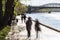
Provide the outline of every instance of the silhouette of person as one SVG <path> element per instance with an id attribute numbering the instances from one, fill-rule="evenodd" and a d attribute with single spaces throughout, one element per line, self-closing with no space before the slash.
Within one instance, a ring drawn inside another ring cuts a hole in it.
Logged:
<path id="1" fill-rule="evenodd" d="M 16 19 L 16 22 L 18 22 L 18 19 Z"/>
<path id="2" fill-rule="evenodd" d="M 24 14 L 21 14 L 21 20 L 23 23 L 24 18 Z"/>
<path id="3" fill-rule="evenodd" d="M 28 17 L 28 20 L 26 22 L 26 27 L 28 39 L 30 36 L 31 31 L 30 33 L 31 29 L 32 22 L 31 17 Z"/>
<path id="4" fill-rule="evenodd" d="M 38 38 L 38 31 L 41 31 L 40 27 L 40 23 L 39 23 L 38 19 L 36 19 L 35 24 L 35 28 L 36 34 L 36 38 Z"/>
<path id="5" fill-rule="evenodd" d="M 24 23 L 26 20 L 26 14 L 24 14 L 24 18 L 23 16 L 24 19 Z"/>

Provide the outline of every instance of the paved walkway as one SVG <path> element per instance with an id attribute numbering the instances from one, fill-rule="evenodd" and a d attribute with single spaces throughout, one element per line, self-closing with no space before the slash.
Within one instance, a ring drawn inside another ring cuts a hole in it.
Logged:
<path id="1" fill-rule="evenodd" d="M 42 26 L 40 26 L 42 31 L 40 32 L 39 33 L 39 37 L 36 39 L 36 34 L 35 36 L 36 33 L 34 28 L 34 24 L 36 24 L 32 21 L 33 22 L 31 32 L 31 37 L 28 39 L 27 38 L 27 34 L 26 27 L 25 23 L 22 23 L 20 19 L 20 16 L 16 17 L 19 19 L 17 24 L 16 24 L 12 26 L 11 25 L 11 29 L 7 36 L 11 39 L 9 40 L 29 40 L 29 39 L 34 40 L 60 40 L 60 33 L 56 32 L 53 30 L 47 28 L 41 25 Z"/>

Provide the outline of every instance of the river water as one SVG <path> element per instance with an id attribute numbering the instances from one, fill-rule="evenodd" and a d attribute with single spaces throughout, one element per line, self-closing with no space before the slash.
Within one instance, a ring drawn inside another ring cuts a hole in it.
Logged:
<path id="1" fill-rule="evenodd" d="M 39 21 L 40 22 L 46 25 L 50 26 L 59 30 L 60 30 L 60 12 L 53 12 L 51 13 L 35 13 L 27 14 L 27 18 L 28 16 L 32 17 L 33 20 L 38 19 Z"/>

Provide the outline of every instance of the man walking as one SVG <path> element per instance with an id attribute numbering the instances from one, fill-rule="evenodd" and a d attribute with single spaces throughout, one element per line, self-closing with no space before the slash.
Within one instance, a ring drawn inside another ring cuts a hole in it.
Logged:
<path id="1" fill-rule="evenodd" d="M 27 33 L 29 35 L 27 35 L 29 39 L 30 35 L 31 31 L 30 33 L 31 29 L 32 22 L 31 17 L 28 17 L 28 20 L 26 22 L 26 27 Z"/>

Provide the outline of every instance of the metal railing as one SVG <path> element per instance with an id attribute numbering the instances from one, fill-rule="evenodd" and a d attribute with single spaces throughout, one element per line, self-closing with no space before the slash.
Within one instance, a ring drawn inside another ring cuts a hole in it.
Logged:
<path id="1" fill-rule="evenodd" d="M 60 30 L 53 28 L 42 23 L 39 24 L 41 25 L 52 30 L 56 31 L 56 32 L 60 33 Z M 34 21 L 35 23 L 35 20 L 31 20 Z"/>
<path id="2" fill-rule="evenodd" d="M 45 27 L 55 31 L 59 33 L 60 33 L 60 30 L 54 28 L 49 26 L 42 23 L 39 24 Z M 34 21 L 35 23 L 35 20 L 31 20 Z M 27 16 L 26 18 L 28 18 Z"/>

